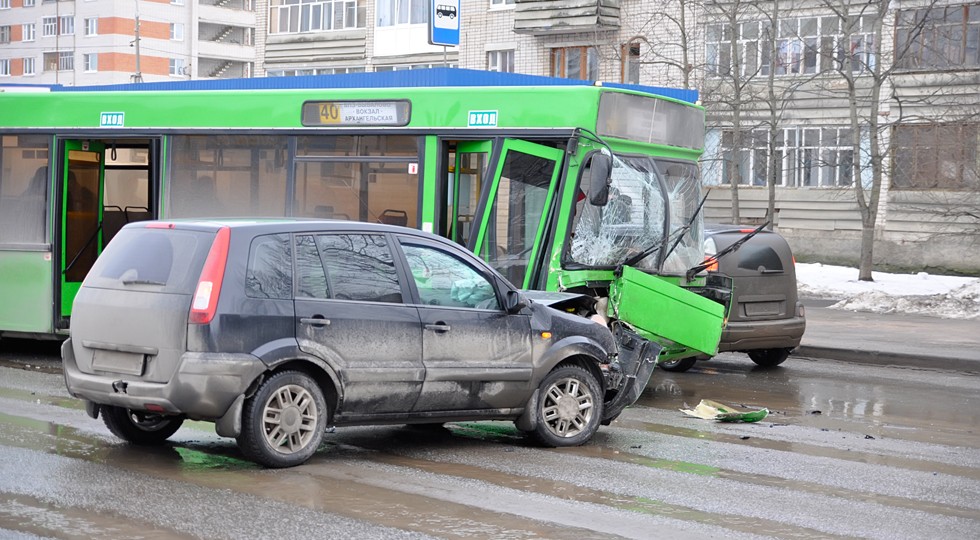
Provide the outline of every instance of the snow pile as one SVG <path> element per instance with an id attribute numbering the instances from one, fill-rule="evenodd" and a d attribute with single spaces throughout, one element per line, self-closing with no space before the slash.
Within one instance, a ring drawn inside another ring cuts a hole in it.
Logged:
<path id="1" fill-rule="evenodd" d="M 960 319 L 980 319 L 980 278 L 934 275 L 923 272 L 912 274 L 893 274 L 873 272 L 873 282 L 858 281 L 858 269 L 814 263 L 810 264 L 797 264 L 796 269 L 800 296 L 807 298 L 819 298 L 840 300 L 832 308 L 883 313 L 908 313 Z"/>

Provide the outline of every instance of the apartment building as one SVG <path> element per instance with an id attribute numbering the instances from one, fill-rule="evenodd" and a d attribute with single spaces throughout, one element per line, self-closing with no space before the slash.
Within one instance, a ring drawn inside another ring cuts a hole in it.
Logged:
<path id="1" fill-rule="evenodd" d="M 858 258 L 862 225 L 853 182 L 881 189 L 875 231 L 877 261 L 897 267 L 921 268 L 940 267 L 980 272 L 980 218 L 980 167 L 980 3 L 951 0 L 662 0 L 460 0 L 460 47 L 432 46 L 427 39 L 430 0 L 76 0 L 70 1 L 0 0 L 0 82 L 80 85 L 157 80 L 307 75 L 447 66 L 594 80 L 699 89 L 709 120 L 702 174 L 711 191 L 705 214 L 712 220 L 731 220 L 733 180 L 737 188 L 740 219 L 750 222 L 772 219 L 800 256 L 854 264 Z M 768 216 L 769 179 L 776 187 L 774 215 Z M 880 178 L 873 175 L 872 161 L 880 163 Z M 140 40 L 134 39 L 137 14 L 140 22 Z"/>
<path id="2" fill-rule="evenodd" d="M 255 39 L 256 17 L 251 0 L 0 0 L 0 83 L 85 85 L 180 79 L 249 77 L 253 75 L 256 55 Z"/>

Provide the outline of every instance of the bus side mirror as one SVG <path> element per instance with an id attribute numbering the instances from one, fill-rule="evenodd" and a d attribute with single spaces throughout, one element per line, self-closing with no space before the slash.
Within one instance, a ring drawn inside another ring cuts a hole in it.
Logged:
<path id="1" fill-rule="evenodd" d="M 609 191 L 611 182 L 612 160 L 610 156 L 602 153 L 596 153 L 591 157 L 590 166 L 590 176 L 588 185 L 589 203 L 595 206 L 604 206 L 608 203 Z"/>

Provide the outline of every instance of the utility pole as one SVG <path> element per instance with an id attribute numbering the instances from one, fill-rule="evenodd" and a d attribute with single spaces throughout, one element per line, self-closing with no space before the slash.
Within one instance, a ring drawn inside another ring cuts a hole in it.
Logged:
<path id="1" fill-rule="evenodd" d="M 139 83 L 143 82 L 140 63 L 140 33 L 139 0 L 135 0 L 136 9 L 135 14 L 134 44 L 135 48 L 135 72 L 132 77 L 133 83 Z"/>

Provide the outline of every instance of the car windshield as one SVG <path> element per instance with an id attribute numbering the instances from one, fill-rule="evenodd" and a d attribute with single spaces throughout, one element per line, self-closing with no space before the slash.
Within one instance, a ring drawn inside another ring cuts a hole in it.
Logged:
<path id="1" fill-rule="evenodd" d="M 591 205 L 585 197 L 578 202 L 573 223 L 573 232 L 570 255 L 573 262 L 592 267 L 607 267 L 619 265 L 633 256 L 655 246 L 660 247 L 632 266 L 649 273 L 680 274 L 703 260 L 703 228 L 700 216 L 695 217 L 691 226 L 687 226 L 697 210 L 701 193 L 697 167 L 695 163 L 660 160 L 648 157 L 613 156 L 612 178 L 608 204 L 601 207 Z M 664 261 L 663 257 L 676 242 L 677 244 Z"/>

